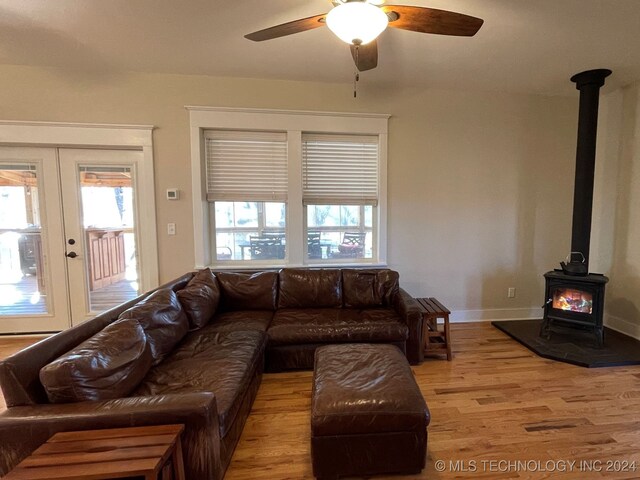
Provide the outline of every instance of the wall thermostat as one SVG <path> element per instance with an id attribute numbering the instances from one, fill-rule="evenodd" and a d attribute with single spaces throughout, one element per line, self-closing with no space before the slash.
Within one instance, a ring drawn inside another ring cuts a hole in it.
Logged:
<path id="1" fill-rule="evenodd" d="M 170 200 L 178 200 L 179 198 L 179 190 L 177 189 L 167 189 L 166 194 L 167 199 Z"/>

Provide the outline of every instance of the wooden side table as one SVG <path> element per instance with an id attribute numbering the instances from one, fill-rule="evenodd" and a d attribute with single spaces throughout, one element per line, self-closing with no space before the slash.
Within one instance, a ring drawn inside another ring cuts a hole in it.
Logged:
<path id="1" fill-rule="evenodd" d="M 423 311 L 423 341 L 424 355 L 427 356 L 434 354 L 446 353 L 448 361 L 452 359 L 449 319 L 450 311 L 445 307 L 433 296 L 428 298 L 416 298 Z M 438 326 L 438 319 L 443 319 L 443 327 L 441 331 Z"/>
<path id="2" fill-rule="evenodd" d="M 139 476 L 147 480 L 185 480 L 180 435 L 184 429 L 184 425 L 159 425 L 154 426 L 63 432 L 53 435 L 49 440 L 16 466 L 2 480 L 70 480 L 74 479 L 99 480 Z"/>

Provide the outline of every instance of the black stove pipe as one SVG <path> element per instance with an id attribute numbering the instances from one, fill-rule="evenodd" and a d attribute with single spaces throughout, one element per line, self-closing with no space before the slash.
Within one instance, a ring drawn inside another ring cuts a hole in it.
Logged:
<path id="1" fill-rule="evenodd" d="M 571 252 L 580 252 L 584 257 L 584 262 L 588 270 L 593 198 L 596 146 L 597 123 L 598 119 L 599 91 L 605 82 L 605 78 L 611 74 L 611 70 L 605 69 L 597 69 L 583 72 L 571 77 L 571 81 L 576 83 L 576 87 L 580 92 L 577 146 L 573 214 Z M 572 255 L 571 261 L 583 261 L 579 255 Z"/>

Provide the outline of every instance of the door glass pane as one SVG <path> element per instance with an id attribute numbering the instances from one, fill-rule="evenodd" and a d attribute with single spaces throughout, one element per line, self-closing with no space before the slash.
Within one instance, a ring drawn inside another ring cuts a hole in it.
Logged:
<path id="1" fill-rule="evenodd" d="M 45 282 L 42 232 L 36 166 L 28 164 L 0 164 L 0 315 L 32 315 L 48 313 L 47 292 Z"/>
<path id="2" fill-rule="evenodd" d="M 138 272 L 135 235 L 134 192 L 133 171 L 130 167 L 80 166 L 81 207 L 83 223 L 90 307 L 90 311 L 104 311 L 138 296 Z M 68 245 L 68 250 L 72 250 L 72 245 Z"/>

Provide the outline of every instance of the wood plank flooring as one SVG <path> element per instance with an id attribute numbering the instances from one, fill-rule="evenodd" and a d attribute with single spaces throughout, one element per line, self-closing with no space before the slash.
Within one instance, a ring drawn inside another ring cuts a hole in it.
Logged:
<path id="1" fill-rule="evenodd" d="M 1 294 L 4 299 L 0 303 L 0 315 L 35 315 L 47 313 L 47 298 L 46 289 L 40 293 L 36 276 L 26 276 L 16 283 L 4 283 L 0 284 L 0 290 Z"/>
<path id="2" fill-rule="evenodd" d="M 138 296 L 138 283 L 133 281 L 123 280 L 99 289 L 90 292 L 90 300 L 92 311 L 99 312 L 104 311 L 133 299 Z"/>
<path id="3" fill-rule="evenodd" d="M 640 366 L 587 369 L 540 358 L 487 323 L 451 324 L 454 361 L 431 359 L 412 369 L 431 411 L 427 468 L 419 476 L 376 476 L 381 479 L 547 479 L 640 479 Z M 226 476 L 225 480 L 296 479 L 312 479 L 309 439 L 311 371 L 277 374 L 265 374 L 258 395 Z M 0 356 L 7 355 L 16 339 L 0 338 Z M 437 461 L 444 461 L 444 472 L 436 472 Z M 635 462 L 635 472 L 621 462 Z"/>

